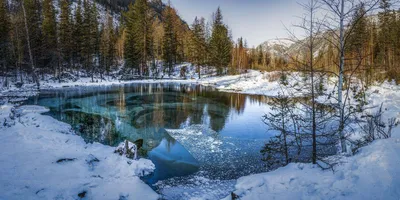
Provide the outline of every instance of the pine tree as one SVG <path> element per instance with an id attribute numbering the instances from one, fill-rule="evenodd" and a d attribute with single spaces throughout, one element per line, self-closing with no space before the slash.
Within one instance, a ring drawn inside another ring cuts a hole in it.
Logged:
<path id="1" fill-rule="evenodd" d="M 193 61 L 192 61 L 197 67 L 196 72 L 197 70 L 198 76 L 200 79 L 201 77 L 201 67 L 205 65 L 206 64 L 207 54 L 206 32 L 205 18 L 201 18 L 199 21 L 197 17 L 196 17 L 192 25 L 192 33 L 193 31 L 192 41 Z"/>
<path id="2" fill-rule="evenodd" d="M 94 54 L 96 59 L 98 58 L 99 52 L 100 42 L 99 25 L 98 16 L 99 16 L 96 4 L 94 3 L 92 3 L 90 11 L 91 23 L 90 30 L 90 34 L 92 37 L 91 45 L 94 49 Z"/>
<path id="3" fill-rule="evenodd" d="M 148 69 L 147 63 L 152 56 L 153 51 L 152 50 L 152 42 L 153 44 L 152 35 L 152 29 L 153 17 L 147 0 L 136 0 L 133 9 L 133 35 L 136 45 L 135 49 L 135 53 L 139 60 L 139 75 L 141 76 L 145 75 Z"/>
<path id="4" fill-rule="evenodd" d="M 44 0 L 43 3 L 43 19 L 41 29 L 42 27 L 43 39 L 43 52 L 45 61 L 44 66 L 52 66 L 57 63 L 56 60 L 58 56 L 57 53 L 57 26 L 55 9 L 53 4 L 53 0 Z"/>
<path id="5" fill-rule="evenodd" d="M 167 6 L 163 13 L 164 17 L 165 17 L 164 22 L 164 30 L 163 51 L 163 55 L 164 65 L 168 70 L 168 75 L 171 76 L 175 63 L 176 65 L 177 45 L 177 36 L 174 29 L 173 18 L 172 8 L 169 6 Z M 164 74 L 165 72 L 165 67 L 164 69 Z"/>
<path id="6" fill-rule="evenodd" d="M 366 31 L 367 23 L 365 13 L 366 12 L 363 4 L 362 3 L 355 13 L 354 14 L 352 22 L 352 30 L 347 39 L 347 43 L 346 54 L 348 54 L 350 59 L 349 63 L 354 62 L 354 65 L 357 65 L 358 59 L 364 57 L 366 44 L 368 38 L 367 29 Z"/>
<path id="7" fill-rule="evenodd" d="M 136 45 L 135 30 L 134 25 L 135 27 L 134 19 L 135 21 L 133 5 L 131 4 L 130 4 L 126 13 L 124 13 L 125 24 L 125 35 L 124 50 L 125 68 L 132 70 L 134 69 L 139 70 L 139 66 L 140 60 L 139 56 L 136 53 Z"/>
<path id="8" fill-rule="evenodd" d="M 210 54 L 211 64 L 216 67 L 217 67 L 217 73 L 218 75 L 222 75 L 224 67 L 228 66 L 231 60 L 231 56 L 232 44 L 230 39 L 229 36 L 227 27 L 223 24 L 222 19 L 223 19 L 222 14 L 220 8 L 218 8 L 216 13 L 215 13 L 212 31 L 212 34 L 210 42 Z"/>
<path id="9" fill-rule="evenodd" d="M 82 53 L 83 53 L 85 69 L 90 72 L 90 76 L 94 82 L 94 77 L 97 61 L 99 49 L 99 39 L 98 22 L 97 18 L 98 16 L 97 9 L 95 3 L 90 4 L 87 0 L 85 0 L 83 4 L 84 10 L 83 17 L 84 15 L 83 24 L 83 49 Z"/>
<path id="10" fill-rule="evenodd" d="M 184 24 L 174 8 L 172 8 L 171 11 L 172 18 L 174 31 L 176 33 L 176 37 L 177 45 L 176 43 L 177 48 L 176 59 L 175 57 L 176 63 L 180 63 L 186 60 L 189 53 L 189 48 L 190 38 L 188 33 L 189 31 L 187 24 Z"/>
<path id="11" fill-rule="evenodd" d="M 258 49 L 257 54 L 257 63 L 259 66 L 263 66 L 264 68 L 263 63 L 264 65 L 264 58 L 263 47 L 261 45 L 256 49 Z"/>
<path id="12" fill-rule="evenodd" d="M 82 33 L 83 39 L 82 54 L 84 62 L 84 67 L 87 72 L 92 64 L 92 55 L 93 49 L 91 46 L 92 42 L 91 32 L 90 27 L 91 29 L 91 18 L 90 5 L 88 0 L 84 0 L 83 3 L 83 10 L 84 8 L 83 15 L 83 20 Z"/>
<path id="13" fill-rule="evenodd" d="M 22 2 L 24 5 L 27 25 L 29 30 L 29 39 L 30 43 L 33 63 L 36 66 L 44 66 L 43 59 L 43 50 L 44 52 L 43 45 L 43 37 L 41 29 L 41 14 L 40 9 L 42 6 L 38 0 L 25 0 Z M 25 37 L 28 37 L 26 34 L 25 33 Z"/>
<path id="14" fill-rule="evenodd" d="M 105 25 L 103 25 L 101 36 L 101 44 L 100 48 L 101 56 L 101 68 L 103 68 L 101 75 L 103 73 L 104 69 L 108 75 L 111 70 L 112 66 L 115 64 L 116 56 L 116 51 L 115 47 L 116 43 L 116 38 L 114 29 L 113 24 L 113 19 L 109 12 L 107 12 L 107 21 Z"/>
<path id="15" fill-rule="evenodd" d="M 40 82 L 38 76 L 37 76 L 35 59 L 40 55 L 40 47 L 41 41 L 38 35 L 41 36 L 40 28 L 39 23 L 40 25 L 40 13 L 34 9 L 35 5 L 39 6 L 38 2 L 28 0 L 21 3 L 22 12 L 23 16 L 23 20 L 27 50 L 29 57 L 29 72 L 32 76 L 33 81 L 36 83 L 37 89 L 40 89 Z M 35 38 L 33 33 L 38 33 Z"/>
<path id="16" fill-rule="evenodd" d="M 157 60 L 162 60 L 163 58 L 163 45 L 164 29 L 164 25 L 162 21 L 160 19 L 156 18 L 153 23 L 153 40 L 154 54 L 154 58 Z"/>
<path id="17" fill-rule="evenodd" d="M 81 0 L 79 0 L 77 6 L 75 13 L 74 20 L 74 24 L 72 29 L 73 31 L 72 35 L 73 39 L 72 43 L 73 47 L 72 52 L 73 57 L 72 61 L 74 65 L 79 64 L 77 65 L 82 66 L 83 62 L 83 40 L 84 42 L 83 33 L 83 23 L 82 8 L 82 4 Z"/>
<path id="18" fill-rule="evenodd" d="M 59 27 L 59 47 L 62 59 L 62 63 L 64 63 L 69 67 L 71 64 L 73 45 L 73 40 L 74 40 L 78 39 L 72 37 L 73 31 L 73 27 L 71 19 L 71 14 L 69 2 L 68 0 L 60 0 L 61 9 Z"/>
<path id="19" fill-rule="evenodd" d="M 388 0 L 381 0 L 380 5 L 380 9 L 383 11 L 378 14 L 380 24 L 379 43 L 380 48 L 378 59 L 381 60 L 382 64 L 387 71 L 390 67 L 389 59 L 390 57 L 389 52 L 390 54 L 390 40 L 387 38 L 390 38 L 391 29 L 390 24 L 390 11 L 391 13 L 390 6 L 390 1 Z"/>

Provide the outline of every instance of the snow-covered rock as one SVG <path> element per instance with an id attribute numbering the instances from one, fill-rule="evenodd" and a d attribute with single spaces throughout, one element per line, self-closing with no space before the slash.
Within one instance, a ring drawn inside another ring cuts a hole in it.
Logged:
<path id="1" fill-rule="evenodd" d="M 137 145 L 127 140 L 124 140 L 126 141 L 120 143 L 116 148 L 114 152 L 115 153 L 117 153 L 122 156 L 123 155 L 124 155 L 128 158 L 136 160 L 137 158 L 138 149 Z"/>

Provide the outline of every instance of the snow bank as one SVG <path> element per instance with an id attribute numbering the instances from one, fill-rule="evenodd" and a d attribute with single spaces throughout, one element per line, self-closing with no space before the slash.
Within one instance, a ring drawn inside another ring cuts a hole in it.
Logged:
<path id="1" fill-rule="evenodd" d="M 238 75 L 224 76 L 219 77 L 215 76 L 211 76 L 203 74 L 200 80 L 195 72 L 195 67 L 189 63 L 184 63 L 186 64 L 177 65 L 172 77 L 164 76 L 161 75 L 158 79 L 130 80 L 123 81 L 110 77 L 106 77 L 105 80 L 100 80 L 96 78 L 93 83 L 90 77 L 84 78 L 80 78 L 76 81 L 72 81 L 59 83 L 57 80 L 51 79 L 48 77 L 45 81 L 41 81 L 41 89 L 50 89 L 89 86 L 104 86 L 119 85 L 137 83 L 158 83 L 169 82 L 187 84 L 197 84 L 214 87 L 221 91 L 249 94 L 256 94 L 272 96 L 276 96 L 280 93 L 283 93 L 287 88 L 283 89 L 280 85 L 278 80 L 271 79 L 270 76 L 276 76 L 277 72 L 263 72 L 252 70 L 245 74 Z M 34 84 L 24 84 L 20 89 L 12 85 L 8 88 L 0 88 L 0 97 L 11 97 L 14 101 L 16 97 L 25 98 L 39 94 Z M 182 67 L 189 68 L 185 79 L 180 78 L 179 72 Z M 294 84 L 298 80 L 289 78 L 289 83 Z M 290 91 L 295 94 L 299 96 L 305 95 L 297 91 Z"/>
<path id="2" fill-rule="evenodd" d="M 383 199 L 387 200 L 392 199 L 400 199 L 400 171 L 398 167 L 400 164 L 400 127 L 398 126 L 392 130 L 392 138 L 383 140 L 378 140 L 363 148 L 354 156 L 341 158 L 338 165 L 334 169 L 334 171 L 323 171 L 318 166 L 310 164 L 297 164 L 293 163 L 271 172 L 247 176 L 238 179 L 235 188 L 234 193 L 239 196 L 241 200 L 276 199 Z M 383 116 L 385 123 L 388 118 L 395 118 L 400 122 L 400 86 L 387 82 L 371 86 L 367 92 L 368 112 L 372 113 L 378 109 L 383 102 L 384 113 Z M 231 195 L 224 199 L 231 199 Z"/>
<path id="3" fill-rule="evenodd" d="M 290 164 L 286 167 L 280 168 L 272 172 L 247 176 L 239 179 L 236 184 L 234 193 L 238 195 L 241 200 L 276 199 L 400 199 L 400 175 L 398 167 L 400 163 L 400 148 L 399 129 L 397 129 L 397 138 L 393 138 L 385 140 L 379 140 L 368 146 L 363 148 L 360 153 L 352 157 L 348 157 L 341 159 L 342 163 L 335 168 L 335 172 L 322 170 L 317 166 L 310 164 Z M 224 199 L 230 199 L 230 196 Z"/>
<path id="4" fill-rule="evenodd" d="M 40 115 L 47 109 L 37 106 L 23 106 L 15 110 L 21 115 L 15 118 L 14 125 L 8 126 L 0 125 L 0 199 L 78 199 L 82 197 L 89 199 L 156 199 L 160 197 L 147 185 L 141 181 L 139 177 L 150 173 L 155 169 L 154 164 L 148 159 L 131 160 L 113 153 L 115 149 L 98 143 L 86 144 L 82 138 L 74 134 L 69 125 L 58 121 L 48 116 Z M 13 107 L 9 105 L 2 105 L 0 109 L 0 122 L 5 120 L 12 121 L 9 116 Z"/>

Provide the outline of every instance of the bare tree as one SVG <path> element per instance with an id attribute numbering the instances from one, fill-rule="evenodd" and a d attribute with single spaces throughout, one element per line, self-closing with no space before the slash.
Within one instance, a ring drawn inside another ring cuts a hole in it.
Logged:
<path id="1" fill-rule="evenodd" d="M 310 129 L 312 148 L 312 161 L 315 165 L 317 161 L 317 134 L 319 125 L 317 119 L 317 103 L 316 99 L 318 96 L 315 88 L 317 81 L 316 73 L 317 73 L 316 63 L 318 62 L 315 57 L 315 50 L 319 42 L 318 35 L 322 34 L 321 33 L 321 25 L 317 21 L 317 13 L 320 8 L 320 3 L 316 0 L 311 0 L 305 4 L 300 4 L 306 12 L 306 13 L 302 20 L 303 20 L 302 24 L 294 26 L 304 31 L 306 39 L 300 39 L 293 33 L 291 33 L 291 37 L 294 42 L 301 44 L 299 48 L 303 48 L 303 54 L 299 57 L 289 57 L 293 63 L 295 70 L 302 71 L 307 75 L 311 76 L 310 77 L 309 83 L 304 85 L 306 86 L 302 89 L 308 91 L 310 98 L 310 105 L 304 105 L 306 113 L 311 113 L 310 120 L 304 119 L 301 121 L 310 121 L 302 126 L 306 129 Z M 306 114 L 304 118 L 308 118 Z"/>
<path id="2" fill-rule="evenodd" d="M 317 101 L 318 96 L 318 92 L 317 88 L 325 75 L 322 69 L 317 67 L 320 59 L 315 55 L 322 40 L 320 36 L 322 32 L 322 26 L 318 19 L 317 13 L 320 8 L 320 3 L 316 0 L 311 0 L 306 4 L 301 4 L 306 13 L 302 19 L 302 23 L 294 26 L 304 32 L 303 38 L 296 34 L 289 32 L 292 41 L 295 42 L 296 49 L 294 53 L 286 52 L 286 55 L 290 62 L 287 70 L 300 72 L 287 74 L 294 74 L 290 78 L 298 81 L 281 81 L 282 89 L 282 94 L 284 98 L 280 97 L 278 105 L 274 105 L 278 113 L 270 113 L 269 116 L 265 116 L 266 122 L 270 128 L 280 131 L 280 134 L 270 140 L 266 145 L 263 152 L 271 154 L 274 152 L 278 154 L 283 155 L 286 162 L 299 161 L 312 161 L 315 165 L 320 158 L 336 152 L 324 153 L 326 148 L 328 149 L 336 144 L 335 131 L 331 126 L 333 117 L 336 112 L 326 112 Z M 293 98 L 300 93 L 308 98 L 295 100 L 295 105 L 287 102 L 287 97 Z M 299 149 L 296 155 L 293 146 Z M 304 80 L 296 80 L 302 77 L 302 75 Z M 267 159 L 271 159 L 271 156 L 267 157 Z M 300 82 L 304 84 L 296 84 Z"/>
<path id="3" fill-rule="evenodd" d="M 323 9 L 328 13 L 326 17 L 327 20 L 321 23 L 332 36 L 332 38 L 325 38 L 329 42 L 337 49 L 339 57 L 339 62 L 337 63 L 338 69 L 338 99 L 337 97 L 339 113 L 339 126 L 338 131 L 340 138 L 341 152 L 347 152 L 346 145 L 346 136 L 344 132 L 346 121 L 346 104 L 348 97 L 348 92 L 343 96 L 343 89 L 344 81 L 346 78 L 346 71 L 352 70 L 351 74 L 355 73 L 353 69 L 346 70 L 345 63 L 345 53 L 347 45 L 347 41 L 358 21 L 364 17 L 374 9 L 375 9 L 379 2 L 379 0 L 321 0 L 324 5 Z M 365 6 L 365 11 L 355 19 L 353 18 L 354 14 L 358 10 L 360 5 Z M 358 68 L 361 64 L 360 62 L 356 68 Z"/>

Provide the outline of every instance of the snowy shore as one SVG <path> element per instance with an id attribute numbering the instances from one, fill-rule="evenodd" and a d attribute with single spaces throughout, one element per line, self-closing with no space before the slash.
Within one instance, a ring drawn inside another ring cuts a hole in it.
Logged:
<path id="1" fill-rule="evenodd" d="M 139 83 L 169 83 L 192 84 L 196 84 L 214 87 L 221 91 L 248 94 L 255 94 L 273 96 L 277 96 L 282 90 L 278 80 L 270 77 L 276 77 L 277 72 L 263 72 L 251 70 L 248 73 L 240 75 L 233 75 L 217 77 L 216 76 L 206 77 L 200 79 L 187 77 L 187 79 L 183 79 L 176 77 L 169 79 L 149 79 L 125 81 L 110 79 L 101 80 L 96 79 L 93 83 L 91 78 L 81 78 L 74 82 L 66 82 L 60 83 L 56 81 L 52 80 L 41 81 L 41 89 L 53 89 L 92 86 L 106 86 Z M 23 98 L 35 95 L 38 93 L 35 84 L 25 84 L 20 88 L 18 88 L 13 85 L 8 88 L 0 88 L 0 97 L 19 97 Z M 290 81 L 294 82 L 297 80 L 292 80 Z M 196 75 L 191 77 L 197 77 Z"/>
<path id="2" fill-rule="evenodd" d="M 89 199 L 158 199 L 159 195 L 143 182 L 139 177 L 150 173 L 156 168 L 150 160 L 145 159 L 133 160 L 114 154 L 114 148 L 97 143 L 87 145 L 81 137 L 74 134 L 70 125 L 58 121 L 49 116 L 40 115 L 48 109 L 37 106 L 22 106 L 16 109 L 17 116 L 12 116 L 13 105 L 2 105 L 0 109 L 0 120 L 2 124 L 0 128 L 0 199 L 78 199 L 82 198 Z"/>
<path id="3" fill-rule="evenodd" d="M 0 151 L 0 172 L 2 176 L 0 180 L 0 188 L 1 198 L 10 199 L 77 199 L 79 194 L 84 194 L 93 199 L 156 199 L 160 197 L 138 177 L 154 170 L 154 166 L 149 160 L 143 159 L 136 161 L 130 161 L 113 153 L 114 148 L 98 144 L 86 144 L 81 137 L 74 135 L 69 125 L 58 121 L 48 116 L 40 115 L 47 110 L 43 107 L 31 106 L 23 106 L 18 109 L 22 116 L 13 120 L 7 121 L 6 127 L 2 123 L 8 118 L 13 106 L 5 103 L 0 110 Z M 334 171 L 324 171 L 312 164 L 291 164 L 271 172 L 251 175 L 238 179 L 233 192 L 242 199 L 369 199 L 400 199 L 400 170 L 396 167 L 400 165 L 400 127 L 396 126 L 392 132 L 393 137 L 389 139 L 376 141 L 360 150 L 356 155 L 349 157 L 341 157 Z M 251 71 L 245 75 L 241 75 L 182 80 L 164 80 L 106 81 L 93 83 L 88 79 L 81 79 L 76 82 L 68 83 L 42 82 L 42 89 L 88 86 L 101 86 L 137 83 L 154 83 L 171 82 L 187 84 L 199 84 L 214 87 L 221 91 L 275 96 L 282 91 L 278 80 L 271 79 L 273 74 L 266 72 Z M 400 86 L 387 82 L 372 85 L 366 92 L 368 105 L 371 109 L 371 113 L 383 103 L 385 111 L 384 116 L 384 121 L 393 117 L 400 121 Z M 26 85 L 19 89 L 15 87 L 0 91 L 0 96 L 8 96 L 25 98 L 36 93 L 33 85 Z M 90 162 L 96 159 L 100 161 Z M 330 85 L 326 87 L 332 89 Z"/>
<path id="4" fill-rule="evenodd" d="M 400 171 L 398 167 L 400 164 L 400 130 L 397 128 L 393 138 L 376 141 L 369 145 L 361 149 L 361 151 L 352 157 L 344 157 L 340 159 L 340 164 L 335 167 L 335 171 L 328 170 L 324 171 L 316 165 L 308 164 L 301 164 L 293 163 L 271 172 L 243 177 L 237 180 L 234 193 L 239 196 L 241 200 L 283 199 L 347 199 L 351 200 L 358 199 L 375 199 L 396 200 L 400 198 Z M 228 196 L 224 200 L 230 200 L 232 196 Z"/>
<path id="5" fill-rule="evenodd" d="M 323 171 L 318 165 L 293 163 L 271 172 L 251 175 L 238 179 L 233 192 L 242 200 L 283 199 L 347 199 L 351 200 L 356 199 L 375 199 L 396 200 L 400 199 L 400 170 L 398 166 L 400 165 L 400 126 L 396 126 L 392 131 L 392 138 L 387 139 L 377 140 L 370 144 L 360 149 L 355 155 L 348 157 L 342 156 L 336 157 L 338 164 L 334 167 L 334 171 L 330 170 Z M 370 87 L 366 92 L 369 112 L 374 113 L 382 104 L 384 109 L 383 118 L 385 122 L 390 118 L 395 118 L 399 124 L 400 120 L 400 86 L 392 83 L 385 82 Z M 362 130 L 356 129 L 353 137 L 358 137 Z M 223 200 L 230 200 L 232 196 L 228 196 Z"/>

